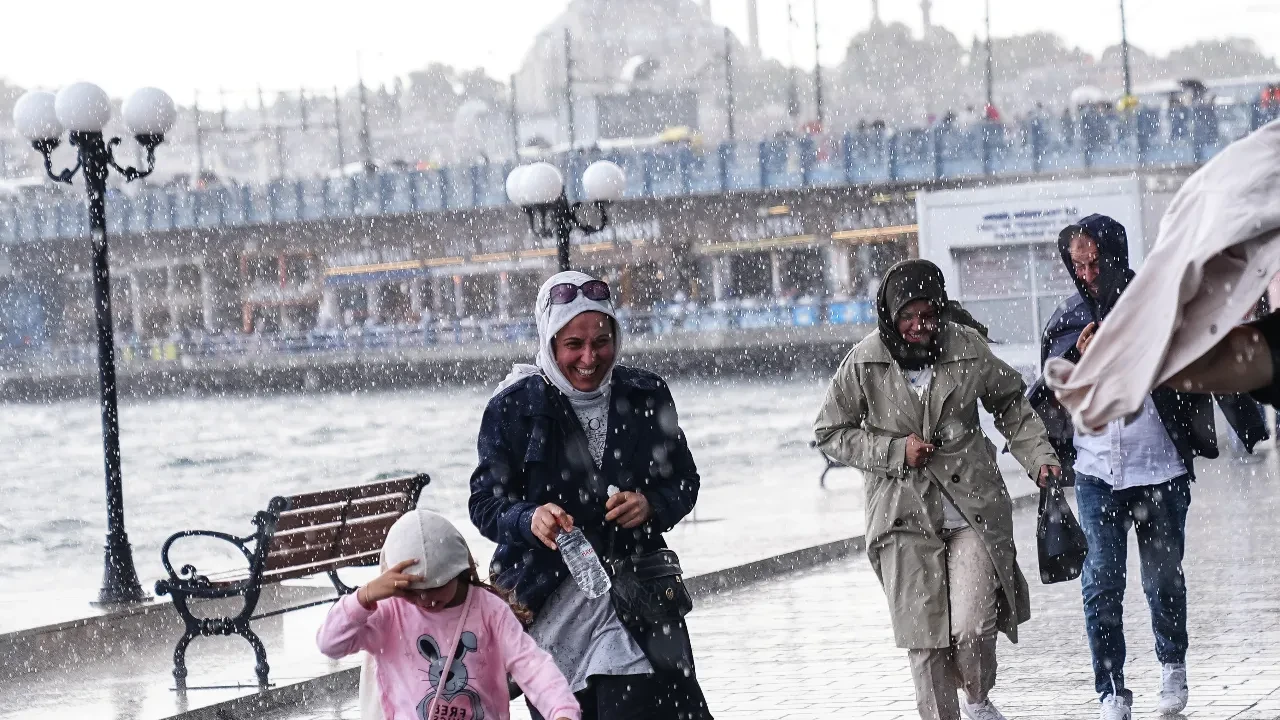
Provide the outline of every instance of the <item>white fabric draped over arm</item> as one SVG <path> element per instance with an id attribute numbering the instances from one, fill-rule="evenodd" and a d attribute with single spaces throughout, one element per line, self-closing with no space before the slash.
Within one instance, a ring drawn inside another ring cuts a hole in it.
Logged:
<path id="1" fill-rule="evenodd" d="M 1242 321 L 1280 270 L 1280 119 L 1235 142 L 1189 178 L 1176 195 L 1162 219 L 1156 244 L 1126 291 L 1098 329 L 1098 334 L 1077 365 L 1056 357 L 1045 364 L 1045 380 L 1071 415 L 1079 432 L 1095 433 L 1111 421 L 1139 411 L 1146 395 L 1212 348 Z"/>

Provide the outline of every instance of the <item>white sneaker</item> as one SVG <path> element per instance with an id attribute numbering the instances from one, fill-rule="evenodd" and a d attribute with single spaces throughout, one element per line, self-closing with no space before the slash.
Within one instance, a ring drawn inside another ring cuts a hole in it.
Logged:
<path id="1" fill-rule="evenodd" d="M 1100 720 L 1132 720 L 1132 713 L 1130 705 L 1123 697 L 1113 694 L 1108 696 L 1101 701 Z"/>
<path id="2" fill-rule="evenodd" d="M 1174 664 L 1170 663 L 1162 665 L 1162 679 L 1161 686 L 1158 696 L 1158 710 L 1161 714 L 1168 715 L 1181 712 L 1188 705 L 1189 692 L 1185 664 Z"/>
<path id="3" fill-rule="evenodd" d="M 1007 720 L 1003 714 L 1002 714 L 989 699 L 981 703 L 971 704 L 966 700 L 961 700 L 961 705 L 964 715 L 971 720 Z"/>

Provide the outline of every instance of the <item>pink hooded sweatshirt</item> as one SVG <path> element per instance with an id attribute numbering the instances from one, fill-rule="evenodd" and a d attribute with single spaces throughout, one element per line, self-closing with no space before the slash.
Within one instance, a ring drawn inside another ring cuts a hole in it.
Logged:
<path id="1" fill-rule="evenodd" d="M 353 593 L 344 597 L 331 609 L 316 638 L 320 650 L 332 659 L 364 650 L 376 658 L 376 672 L 385 720 L 420 720 L 432 712 L 428 720 L 508 720 L 510 701 L 506 675 L 510 674 L 542 715 L 550 720 L 581 720 L 580 708 L 567 683 L 549 655 L 537 647 L 503 599 L 479 587 L 469 587 L 467 601 L 458 606 L 430 613 L 401 598 L 382 600 L 372 612 L 361 605 Z M 446 672 L 444 656 L 457 636 L 457 650 Z M 465 614 L 465 621 L 459 634 L 458 624 Z"/>

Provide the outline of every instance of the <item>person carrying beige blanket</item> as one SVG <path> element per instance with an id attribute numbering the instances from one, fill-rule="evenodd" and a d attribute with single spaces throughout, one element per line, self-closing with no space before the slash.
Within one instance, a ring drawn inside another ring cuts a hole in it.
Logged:
<path id="1" fill-rule="evenodd" d="M 1045 364 L 1045 380 L 1082 432 L 1097 433 L 1113 420 L 1135 415 L 1154 387 L 1170 382 L 1183 391 L 1224 392 L 1251 390 L 1272 382 L 1272 365 L 1263 334 L 1249 329 L 1231 330 L 1241 322 L 1280 269 L 1280 121 L 1274 121 L 1230 146 L 1186 180 L 1161 221 L 1156 246 L 1077 364 L 1056 357 Z"/>

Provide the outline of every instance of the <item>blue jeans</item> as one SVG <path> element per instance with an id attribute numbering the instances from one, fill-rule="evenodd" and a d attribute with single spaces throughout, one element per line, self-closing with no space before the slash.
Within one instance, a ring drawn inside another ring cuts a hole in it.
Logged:
<path id="1" fill-rule="evenodd" d="M 1142 585 L 1151 613 L 1157 659 L 1162 663 L 1184 663 L 1188 646 L 1186 586 L 1182 568 L 1185 540 L 1185 522 L 1190 500 L 1190 480 L 1185 475 L 1162 484 L 1113 491 L 1107 483 L 1095 477 L 1077 474 L 1075 484 L 1080 521 L 1087 539 L 1088 553 L 1082 573 L 1082 589 L 1088 638 L 1093 661 L 1096 691 L 1102 698 L 1115 693 L 1131 701 L 1132 694 L 1125 689 L 1123 670 L 1126 654 L 1123 630 L 1123 601 L 1126 588 L 1128 533 L 1131 526 L 1136 529 L 1141 565 Z"/>

